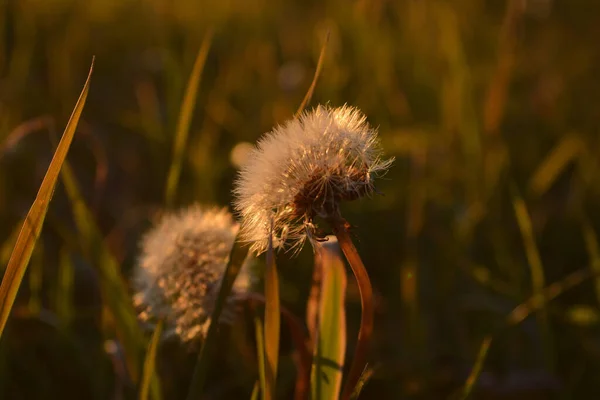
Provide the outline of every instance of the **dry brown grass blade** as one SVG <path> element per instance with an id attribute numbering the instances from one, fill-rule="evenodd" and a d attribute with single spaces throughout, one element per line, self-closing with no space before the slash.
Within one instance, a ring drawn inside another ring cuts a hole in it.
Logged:
<path id="1" fill-rule="evenodd" d="M 27 267 L 37 240 L 40 234 L 61 168 L 65 160 L 72 141 L 89 92 L 89 87 L 93 71 L 94 59 L 92 63 L 87 79 L 60 141 L 35 199 L 25 219 L 20 233 L 8 263 L 0 288 L 0 335 L 2 334 Z"/>
<path id="2" fill-rule="evenodd" d="M 295 114 L 295 117 L 299 116 L 305 108 L 310 101 L 314 92 L 317 82 L 321 72 L 325 57 L 327 45 L 329 41 L 330 33 L 331 32 L 327 32 L 319 57 L 317 65 L 313 79 L 309 88 L 301 104 Z"/>

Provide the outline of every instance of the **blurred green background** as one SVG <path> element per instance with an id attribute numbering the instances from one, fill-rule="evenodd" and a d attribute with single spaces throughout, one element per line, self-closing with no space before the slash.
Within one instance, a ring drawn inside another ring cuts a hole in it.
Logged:
<path id="1" fill-rule="evenodd" d="M 87 104 L 68 158 L 86 201 L 127 282 L 136 256 L 138 239 L 165 204 L 165 187 L 180 106 L 192 65 L 210 26 L 214 31 L 200 85 L 174 207 L 195 202 L 230 205 L 237 144 L 250 142 L 293 115 L 310 85 L 327 31 L 329 40 L 322 71 L 311 103 L 359 106 L 379 129 L 386 155 L 396 157 L 396 163 L 377 188 L 384 194 L 345 205 L 344 215 L 354 226 L 353 232 L 377 294 L 376 332 L 371 354 L 375 373 L 364 389 L 363 399 L 447 399 L 465 383 L 485 335 L 494 334 L 473 398 L 488 399 L 592 399 L 600 397 L 600 280 L 587 279 L 520 323 L 506 324 L 508 314 L 543 286 L 559 281 L 581 268 L 599 270 L 600 128 L 600 3 L 587 0 L 376 0 L 368 1 L 232 0 L 210 1 L 174 0 L 0 0 L 0 266 L 5 267 L 23 218 L 31 205 L 95 54 L 96 64 Z M 0 399 L 135 399 L 135 389 L 125 375 L 121 349 L 93 259 L 86 258 L 68 198 L 60 182 L 0 347 Z M 244 324 L 224 333 L 206 391 L 206 399 L 248 399 L 257 375 L 251 329 Z M 184 399 L 197 351 L 168 339 L 161 345 L 158 366 L 165 399 Z M 310 283 L 312 255 L 307 247 L 298 259 L 279 254 L 283 303 L 302 317 Z M 283 329 L 280 398 L 291 398 L 294 374 L 289 334 Z M 349 349 L 354 345 L 360 313 L 356 287 L 350 279 L 347 305 Z"/>

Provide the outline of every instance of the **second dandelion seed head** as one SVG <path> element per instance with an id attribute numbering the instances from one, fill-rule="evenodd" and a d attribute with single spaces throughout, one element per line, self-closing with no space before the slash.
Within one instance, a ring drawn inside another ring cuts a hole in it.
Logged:
<path id="1" fill-rule="evenodd" d="M 375 178 L 385 173 L 393 161 L 383 159 L 376 131 L 369 126 L 364 115 L 358 109 L 347 106 L 336 108 L 319 106 L 313 110 L 287 122 L 261 138 L 241 170 L 234 189 L 235 207 L 241 218 L 241 239 L 251 243 L 251 250 L 260 253 L 267 249 L 270 234 L 273 233 L 273 247 L 299 249 L 314 230 L 313 218 L 317 216 L 328 218 L 336 214 L 340 202 L 357 199 L 373 192 Z"/>
<path id="2" fill-rule="evenodd" d="M 165 319 L 167 323 L 182 340 L 186 342 L 204 336 L 210 323 L 210 317 L 238 228 L 231 215 L 226 209 L 208 208 L 195 205 L 175 213 L 167 213 L 141 240 L 141 251 L 135 271 L 133 284 L 136 290 L 134 301 L 141 311 L 140 316 L 142 320 Z M 236 279 L 233 289 L 234 295 L 245 292 L 251 283 L 247 265 L 244 265 Z M 226 322 L 230 322 L 235 314 L 232 305 L 224 309 L 221 319 Z"/>

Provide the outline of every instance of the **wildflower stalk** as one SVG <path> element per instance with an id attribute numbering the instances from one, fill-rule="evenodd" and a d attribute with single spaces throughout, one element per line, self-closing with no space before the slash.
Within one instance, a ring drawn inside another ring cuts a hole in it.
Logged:
<path id="1" fill-rule="evenodd" d="M 333 231 L 357 281 L 361 303 L 361 321 L 353 359 L 341 396 L 341 400 L 349 400 L 355 387 L 359 380 L 366 363 L 369 343 L 372 335 L 374 322 L 374 305 L 372 288 L 368 274 L 360 256 L 350 237 L 348 230 L 349 224 L 337 213 L 328 219 Z"/>

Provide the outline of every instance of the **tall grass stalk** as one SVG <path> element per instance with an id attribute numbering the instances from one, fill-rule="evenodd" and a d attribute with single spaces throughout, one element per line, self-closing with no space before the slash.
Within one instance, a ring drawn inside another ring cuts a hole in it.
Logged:
<path id="1" fill-rule="evenodd" d="M 85 84 L 69 120 L 35 199 L 25 219 L 3 277 L 0 287 L 0 337 L 3 332 L 19 288 L 38 238 L 41 232 L 47 212 L 58 178 L 61 168 L 65 160 L 74 135 L 88 95 L 91 78 L 93 71 L 94 59 L 92 63 Z"/>
<path id="2" fill-rule="evenodd" d="M 248 253 L 248 247 L 241 245 L 236 237 L 229 258 L 211 316 L 211 323 L 199 353 L 197 362 L 194 370 L 187 397 L 187 400 L 193 400 L 202 398 L 201 394 L 216 346 L 220 316 L 224 308 L 226 299 L 231 291 L 235 280 L 245 260 Z"/>
<path id="3" fill-rule="evenodd" d="M 185 149 L 189 133 L 190 126 L 196 102 L 198 88 L 212 39 L 213 35 L 212 29 L 209 29 L 204 38 L 195 60 L 193 68 L 185 90 L 176 130 L 173 151 L 173 159 L 168 174 L 165 195 L 167 206 L 172 206 L 175 199 L 184 156 L 185 156 Z"/>

